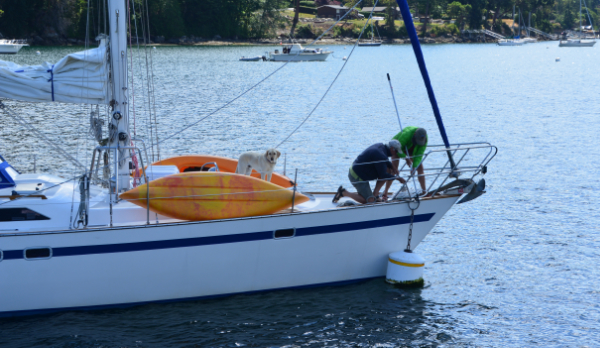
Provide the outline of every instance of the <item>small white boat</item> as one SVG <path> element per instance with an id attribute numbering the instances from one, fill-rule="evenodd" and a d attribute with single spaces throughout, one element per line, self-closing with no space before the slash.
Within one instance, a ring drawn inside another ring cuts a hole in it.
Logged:
<path id="1" fill-rule="evenodd" d="M 573 39 L 569 39 L 567 40 L 560 40 L 559 43 L 559 47 L 591 47 L 595 45 L 596 41 L 594 40 Z"/>
<path id="2" fill-rule="evenodd" d="M 281 52 L 277 50 L 268 53 L 269 57 L 269 60 L 274 61 L 322 61 L 326 60 L 329 55 L 334 52 L 330 51 L 324 50 L 320 48 L 305 48 L 298 44 L 291 44 L 283 47 Z"/>
<path id="3" fill-rule="evenodd" d="M 241 61 L 258 61 L 264 58 L 261 56 L 247 57 L 243 56 L 238 60 Z"/>
<path id="4" fill-rule="evenodd" d="M 500 46 L 520 46 L 524 44 L 525 43 L 523 40 L 519 39 L 501 39 L 500 41 L 499 39 L 497 44 Z"/>
<path id="5" fill-rule="evenodd" d="M 1 39 L 0 42 L 0 54 L 17 54 L 21 48 L 25 46 L 29 46 L 26 41 L 27 40 L 11 40 Z"/>

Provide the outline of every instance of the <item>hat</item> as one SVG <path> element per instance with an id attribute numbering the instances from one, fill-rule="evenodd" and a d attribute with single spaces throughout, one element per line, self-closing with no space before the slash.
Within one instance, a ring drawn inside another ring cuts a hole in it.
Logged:
<path id="1" fill-rule="evenodd" d="M 395 139 L 393 139 L 389 141 L 388 146 L 391 150 L 392 148 L 396 150 L 396 152 L 401 153 L 401 145 L 399 141 Z"/>
<path id="2" fill-rule="evenodd" d="M 417 128 L 412 138 L 412 142 L 417 145 L 422 146 L 426 145 L 428 139 L 426 130 L 422 128 Z"/>

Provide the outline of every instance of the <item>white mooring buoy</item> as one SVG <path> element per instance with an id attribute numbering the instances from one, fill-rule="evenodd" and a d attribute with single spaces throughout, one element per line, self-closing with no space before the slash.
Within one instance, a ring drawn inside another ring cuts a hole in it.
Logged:
<path id="1" fill-rule="evenodd" d="M 424 286 L 423 274 L 424 264 L 425 262 L 423 258 L 414 252 L 398 251 L 399 252 L 390 253 L 388 259 L 388 265 L 386 277 L 386 281 L 391 284 L 405 286 Z"/>
<path id="2" fill-rule="evenodd" d="M 346 59 L 347 61 L 347 57 L 345 55 L 342 59 L 345 61 Z"/>

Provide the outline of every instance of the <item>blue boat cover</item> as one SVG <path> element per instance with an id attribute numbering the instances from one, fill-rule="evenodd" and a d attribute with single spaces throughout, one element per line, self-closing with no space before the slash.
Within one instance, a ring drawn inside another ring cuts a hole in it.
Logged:
<path id="1" fill-rule="evenodd" d="M 13 176 L 10 174 L 8 168 L 12 169 L 10 171 L 14 173 L 18 173 L 0 154 L 0 189 L 3 189 L 12 187 L 16 186 Z"/>

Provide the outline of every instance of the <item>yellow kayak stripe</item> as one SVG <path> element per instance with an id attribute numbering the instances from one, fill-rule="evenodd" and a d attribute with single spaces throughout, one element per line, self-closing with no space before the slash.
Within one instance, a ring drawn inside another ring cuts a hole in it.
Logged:
<path id="1" fill-rule="evenodd" d="M 391 262 L 398 265 L 408 267 L 423 267 L 424 265 L 424 263 L 420 264 L 411 264 L 398 261 L 394 260 L 393 260 L 390 258 L 388 258 L 390 262 Z"/>

